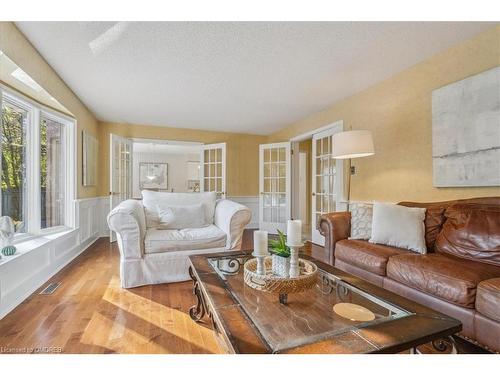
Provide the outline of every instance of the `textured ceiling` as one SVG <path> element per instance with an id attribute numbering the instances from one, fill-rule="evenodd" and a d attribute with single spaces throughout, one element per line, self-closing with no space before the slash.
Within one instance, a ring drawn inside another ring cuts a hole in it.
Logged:
<path id="1" fill-rule="evenodd" d="M 494 23 L 454 22 L 425 23 L 421 22 L 392 23 L 378 22 L 291 22 L 236 22 L 232 23 L 198 22 L 17 22 L 17 26 L 72 89 L 100 120 L 118 122 L 262 134 L 268 134 L 305 117 L 425 59 L 490 27 Z"/>

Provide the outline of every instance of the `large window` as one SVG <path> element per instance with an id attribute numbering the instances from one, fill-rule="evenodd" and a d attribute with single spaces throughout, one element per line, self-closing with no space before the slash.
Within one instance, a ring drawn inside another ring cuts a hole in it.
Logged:
<path id="1" fill-rule="evenodd" d="M 19 235 L 39 234 L 49 230 L 73 226 L 72 200 L 74 196 L 74 121 L 41 106 L 18 94 L 0 87 L 0 96 L 2 112 L 0 129 L 1 183 L 0 215 L 12 217 Z"/>
<path id="2" fill-rule="evenodd" d="M 1 165 L 2 169 L 1 192 L 2 201 L 1 199 L 2 216 L 10 216 L 13 220 L 18 232 L 26 232 L 26 198 L 26 134 L 29 121 L 28 111 L 17 106 L 13 103 L 5 98 L 2 102 L 1 141 Z"/>
<path id="3" fill-rule="evenodd" d="M 64 225 L 65 200 L 64 167 L 64 125 L 58 122 L 42 116 L 40 124 L 40 175 L 41 197 L 41 228 L 44 228 Z"/>

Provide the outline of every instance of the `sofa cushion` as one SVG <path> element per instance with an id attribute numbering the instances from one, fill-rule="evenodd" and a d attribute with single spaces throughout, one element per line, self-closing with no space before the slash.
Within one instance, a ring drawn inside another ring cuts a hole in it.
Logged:
<path id="1" fill-rule="evenodd" d="M 500 206 L 496 205 L 465 203 L 460 203 L 448 207 L 445 213 L 447 219 L 436 241 L 436 252 L 445 253 L 462 258 L 469 259 L 479 262 L 494 264 L 500 266 Z"/>
<path id="2" fill-rule="evenodd" d="M 476 306 L 476 310 L 482 314 L 496 321 L 500 322 L 500 278 L 495 278 L 480 282 L 477 287 Z"/>
<path id="3" fill-rule="evenodd" d="M 341 240 L 336 243 L 335 252 L 335 258 L 340 260 L 346 263 L 382 276 L 386 275 L 386 267 L 389 257 L 401 254 L 408 254 L 407 250 L 389 246 L 377 244 L 373 244 L 363 240 Z"/>
<path id="4" fill-rule="evenodd" d="M 226 233 L 214 225 L 201 228 L 190 228 L 179 230 L 164 230 L 153 228 L 147 230 L 145 238 L 145 253 L 147 254 L 189 250 L 194 250 L 216 248 L 221 248 L 226 246 Z"/>
<path id="5" fill-rule="evenodd" d="M 395 256 L 390 258 L 387 265 L 387 277 L 396 281 L 452 303 L 469 308 L 474 308 L 475 304 L 477 285 L 483 280 L 500 276 L 500 267 L 466 260 L 448 255 L 436 254 L 416 255 L 418 254 L 408 254 Z"/>
<path id="6" fill-rule="evenodd" d="M 160 211 L 172 206 L 178 206 L 202 204 L 205 210 L 206 220 L 207 224 L 213 224 L 216 201 L 216 192 L 186 193 L 177 193 L 159 192 L 144 190 L 141 192 L 143 199 L 143 204 L 146 216 L 146 225 L 148 229 L 157 227 L 160 223 L 159 212 Z"/>

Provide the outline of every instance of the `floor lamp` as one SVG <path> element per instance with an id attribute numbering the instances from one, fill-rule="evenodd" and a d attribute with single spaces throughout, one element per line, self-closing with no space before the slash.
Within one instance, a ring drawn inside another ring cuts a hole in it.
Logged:
<path id="1" fill-rule="evenodd" d="M 371 132 L 367 130 L 355 130 L 351 131 L 348 131 L 337 133 L 332 136 L 332 157 L 335 159 L 348 159 L 350 173 L 349 174 L 347 192 L 347 204 L 349 207 L 350 197 L 350 180 L 355 171 L 354 167 L 351 167 L 351 159 L 354 158 L 364 157 L 374 155 L 374 146 Z"/>

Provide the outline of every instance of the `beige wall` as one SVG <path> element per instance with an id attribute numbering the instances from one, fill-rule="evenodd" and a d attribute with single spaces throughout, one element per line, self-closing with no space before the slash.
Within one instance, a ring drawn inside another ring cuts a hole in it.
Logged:
<path id="1" fill-rule="evenodd" d="M 98 186 L 90 187 L 84 187 L 82 184 L 82 155 L 81 144 L 82 130 L 86 130 L 92 134 L 97 135 L 97 120 L 93 115 L 63 81 L 18 29 L 10 22 L 0 22 L 0 49 L 24 71 L 38 83 L 51 95 L 55 98 L 75 116 L 77 124 L 77 198 L 84 198 L 97 196 Z"/>
<path id="2" fill-rule="evenodd" d="M 431 94 L 434 89 L 479 73 L 500 65 L 500 25 L 463 43 L 443 52 L 396 75 L 366 90 L 339 102 L 327 109 L 291 125 L 269 137 L 271 141 L 281 141 L 339 120 L 343 120 L 345 129 L 367 129 L 373 132 L 376 154 L 371 157 L 353 159 L 353 163 L 356 167 L 356 174 L 351 181 L 351 200 L 373 200 L 396 201 L 404 200 L 433 201 L 470 197 L 500 195 L 500 187 L 454 188 L 434 188 L 432 182 L 432 141 Z"/>
<path id="3" fill-rule="evenodd" d="M 232 196 L 258 196 L 258 189 L 259 173 L 258 168 L 259 144 L 265 143 L 267 137 L 254 135 L 206 131 L 153 126 L 108 123 L 100 122 L 99 128 L 100 160 L 99 187 L 98 195 L 107 195 L 109 191 L 109 134 L 113 133 L 124 137 L 154 139 L 201 142 L 206 144 L 226 142 L 227 173 L 226 182 L 227 195 Z"/>

